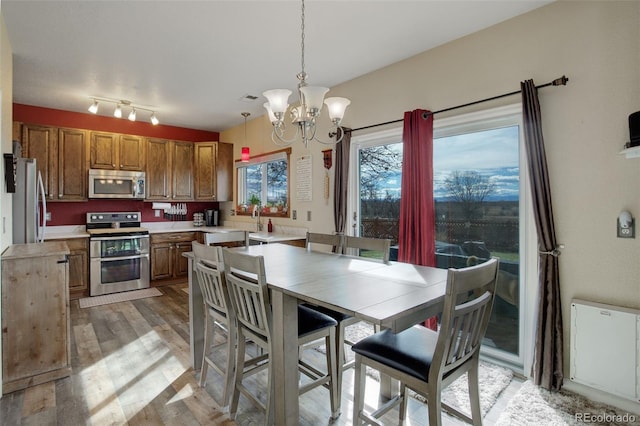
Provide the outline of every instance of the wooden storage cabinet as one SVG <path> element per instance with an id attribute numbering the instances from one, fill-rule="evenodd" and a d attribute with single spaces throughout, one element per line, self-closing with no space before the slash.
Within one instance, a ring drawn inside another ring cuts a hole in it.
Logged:
<path id="1" fill-rule="evenodd" d="M 194 196 L 196 200 L 213 201 L 228 201 L 232 200 L 232 187 L 233 177 L 232 173 L 233 165 L 233 145 L 231 144 L 216 142 L 200 142 L 195 144 L 195 163 L 194 170 L 195 192 Z"/>
<path id="2" fill-rule="evenodd" d="M 90 168 L 97 169 L 143 171 L 145 167 L 145 143 L 144 139 L 138 136 L 118 134 L 105 132 L 91 132 L 90 141 Z"/>
<path id="3" fill-rule="evenodd" d="M 186 201 L 194 199 L 194 175 L 193 171 L 194 159 L 194 144 L 190 142 L 173 142 L 172 145 L 172 198 L 175 200 L 181 200 Z"/>
<path id="4" fill-rule="evenodd" d="M 75 201 L 82 201 L 87 199 L 87 191 L 88 177 L 86 159 L 86 132 L 81 130 L 60 128 L 58 132 L 58 192 L 57 196 L 58 200 Z"/>
<path id="5" fill-rule="evenodd" d="M 86 134 L 85 130 L 52 127 L 24 124 L 22 130 L 23 157 L 36 159 L 36 165 L 42 176 L 46 196 L 48 201 L 82 201 L 87 200 L 87 177 Z"/>
<path id="6" fill-rule="evenodd" d="M 68 268 L 67 257 L 69 250 L 64 242 L 52 241 L 39 244 L 19 244 L 10 246 L 2 255 L 2 357 L 3 379 L 2 393 L 4 394 L 68 376 L 71 372 L 70 359 L 70 324 L 68 290 Z"/>
<path id="7" fill-rule="evenodd" d="M 151 281 L 161 281 L 153 284 L 156 285 L 163 284 L 161 280 L 174 280 L 188 276 L 188 259 L 181 254 L 192 250 L 191 242 L 195 240 L 202 242 L 202 238 L 199 232 L 179 232 L 177 233 L 169 233 L 151 234 L 150 239 L 151 265 Z"/>
<path id="8" fill-rule="evenodd" d="M 149 200 L 159 200 L 166 201 L 171 199 L 171 145 L 170 141 L 161 139 L 147 139 L 146 198 Z"/>
<path id="9" fill-rule="evenodd" d="M 73 300 L 89 296 L 88 275 L 88 238 L 74 238 L 65 240 L 70 252 L 68 257 L 69 263 L 69 299 Z"/>
<path id="10" fill-rule="evenodd" d="M 194 201 L 194 143 L 173 141 L 158 139 L 147 139 L 147 161 L 146 178 L 147 192 L 146 199 L 153 201 L 163 200 Z"/>

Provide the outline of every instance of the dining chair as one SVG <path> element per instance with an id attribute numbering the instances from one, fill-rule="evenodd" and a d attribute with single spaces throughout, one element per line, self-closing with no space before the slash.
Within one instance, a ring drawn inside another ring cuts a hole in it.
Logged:
<path id="1" fill-rule="evenodd" d="M 235 242 L 244 243 L 244 247 L 249 245 L 249 231 L 235 230 L 237 231 L 221 232 L 213 232 L 205 234 L 205 244 L 209 245 Z"/>
<path id="2" fill-rule="evenodd" d="M 332 246 L 332 251 L 336 253 L 342 253 L 342 243 L 343 235 L 333 234 L 315 233 L 307 232 L 306 237 L 306 242 L 305 246 L 308 250 L 312 250 L 312 244 L 319 244 L 323 245 Z"/>
<path id="3" fill-rule="evenodd" d="M 273 421 L 273 376 L 275 372 L 270 368 L 272 352 L 272 334 L 279 331 L 273 329 L 273 322 L 269 291 L 267 287 L 263 256 L 254 256 L 223 248 L 223 255 L 227 288 L 229 296 L 231 309 L 237 322 L 238 331 L 234 389 L 229 412 L 230 417 L 234 420 L 237 411 L 240 393 L 249 399 L 252 403 L 266 412 L 265 422 L 271 425 Z M 299 387 L 299 395 L 319 386 L 328 385 L 332 418 L 337 418 L 339 404 L 337 388 L 337 369 L 334 345 L 337 322 L 332 318 L 302 305 L 298 305 L 298 347 L 319 339 L 324 339 L 327 348 L 326 355 L 326 373 L 299 359 L 298 364 L 300 373 L 310 378 Z M 260 371 L 268 367 L 267 397 L 265 404 L 242 383 L 245 378 Z M 245 339 L 251 340 L 267 353 L 245 360 Z"/>
<path id="4" fill-rule="evenodd" d="M 215 247 L 202 244 L 192 240 L 192 248 L 194 256 L 195 271 L 200 289 L 203 297 L 205 317 L 204 330 L 204 347 L 201 372 L 199 383 L 201 387 L 205 386 L 207 377 L 208 367 L 212 367 L 216 371 L 224 378 L 224 385 L 221 407 L 227 407 L 232 393 L 233 377 L 235 362 L 236 335 L 234 322 L 228 311 L 229 302 L 227 293 L 224 287 L 224 268 L 221 247 Z M 215 351 L 220 345 L 226 345 L 226 366 L 224 370 L 215 363 L 208 351 Z M 225 342 L 214 346 L 216 335 L 216 330 L 222 330 L 226 336 Z"/>
<path id="5" fill-rule="evenodd" d="M 482 425 L 479 397 L 478 372 L 480 347 L 487 328 L 495 293 L 499 262 L 498 258 L 493 258 L 484 263 L 460 269 L 448 269 L 441 325 L 438 332 L 419 325 L 395 334 L 388 329 L 364 339 L 352 346 L 355 356 L 355 381 L 353 417 L 355 424 L 374 422 L 379 425 L 376 419 L 399 403 L 400 424 L 405 421 L 409 388 L 424 397 L 428 404 L 429 425 L 440 426 L 442 409 L 469 423 Z M 400 394 L 383 404 L 373 413 L 364 412 L 365 378 L 365 367 L 372 368 L 401 382 Z M 471 417 L 457 409 L 441 402 L 441 391 L 464 373 L 468 373 L 468 383 L 471 412 Z"/>
<path id="6" fill-rule="evenodd" d="M 363 256 L 361 250 L 373 251 L 376 255 L 375 258 L 381 259 L 385 263 L 389 263 L 391 239 L 382 239 L 366 237 L 346 236 L 345 235 L 343 245 L 343 252 L 347 253 L 347 249 L 351 248 L 358 249 L 358 256 Z"/>
<path id="7" fill-rule="evenodd" d="M 346 337 L 346 328 L 362 321 L 354 317 L 325 307 L 306 305 L 311 307 L 316 310 L 335 319 L 338 323 L 336 335 L 336 342 L 334 346 L 336 350 L 336 357 L 337 361 L 341 366 L 338 377 L 338 389 L 339 395 L 341 398 L 342 386 L 342 372 L 354 366 L 355 360 L 346 360 L 345 345 L 351 346 L 355 343 Z M 377 254 L 384 263 L 389 263 L 389 255 L 391 240 L 362 237 L 341 236 L 340 243 L 341 248 L 337 253 L 345 252 L 347 248 L 354 248 L 372 251 Z M 336 235 L 319 234 L 323 236 L 314 238 L 319 241 L 331 241 L 328 237 L 340 237 Z M 380 327 L 372 325 L 373 332 L 380 331 Z M 358 252 L 359 256 L 363 252 Z M 309 235 L 306 240 L 309 241 Z"/>

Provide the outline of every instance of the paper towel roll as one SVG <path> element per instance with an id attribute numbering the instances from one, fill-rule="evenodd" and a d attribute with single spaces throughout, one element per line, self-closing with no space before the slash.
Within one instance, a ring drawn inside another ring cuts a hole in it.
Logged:
<path id="1" fill-rule="evenodd" d="M 171 208 L 171 204 L 169 203 L 158 203 L 154 202 L 153 204 L 152 202 L 152 209 L 157 210 L 162 210 L 167 211 Z"/>

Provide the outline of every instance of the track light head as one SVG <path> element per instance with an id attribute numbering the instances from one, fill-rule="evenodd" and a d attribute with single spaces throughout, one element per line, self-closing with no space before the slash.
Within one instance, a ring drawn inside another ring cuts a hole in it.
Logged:
<path id="1" fill-rule="evenodd" d="M 134 107 L 128 116 L 128 119 L 131 121 L 136 121 L 136 110 Z"/>
<path id="2" fill-rule="evenodd" d="M 98 101 L 94 99 L 92 104 L 88 109 L 88 111 L 94 114 L 97 114 L 98 110 Z"/>
<path id="3" fill-rule="evenodd" d="M 118 103 L 114 111 L 113 115 L 117 118 L 121 118 L 122 117 L 122 113 L 121 104 Z"/>
<path id="4" fill-rule="evenodd" d="M 153 111 L 150 117 L 150 122 L 153 124 L 151 125 L 156 125 L 160 122 L 159 121 Z"/>

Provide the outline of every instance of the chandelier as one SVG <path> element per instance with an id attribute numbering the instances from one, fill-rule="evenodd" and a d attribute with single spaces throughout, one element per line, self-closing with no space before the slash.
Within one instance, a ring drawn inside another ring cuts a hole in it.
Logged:
<path id="1" fill-rule="evenodd" d="M 330 90 L 326 87 L 310 86 L 306 82 L 307 76 L 305 69 L 305 2 L 301 0 L 301 72 L 297 75 L 298 81 L 299 106 L 290 108 L 291 123 L 296 126 L 295 135 L 289 139 L 285 137 L 286 126 L 284 118 L 286 112 L 289 108 L 288 99 L 292 92 L 287 89 L 275 89 L 262 92 L 268 101 L 264 106 L 267 111 L 273 127 L 272 138 L 273 142 L 278 145 L 290 145 L 300 138 L 307 148 L 309 141 L 313 140 L 325 144 L 333 144 L 342 141 L 344 130 L 339 126 L 350 100 L 342 97 L 332 97 L 324 99 L 325 94 Z M 329 117 L 333 125 L 330 136 L 336 134 L 337 140 L 323 141 L 316 136 L 316 121 L 320 114 L 323 104 L 323 99 L 328 109 Z"/>

